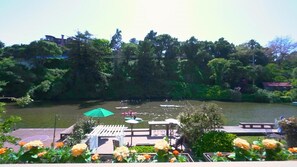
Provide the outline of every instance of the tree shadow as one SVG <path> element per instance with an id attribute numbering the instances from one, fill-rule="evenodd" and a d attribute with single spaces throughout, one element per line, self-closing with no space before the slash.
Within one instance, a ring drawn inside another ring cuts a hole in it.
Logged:
<path id="1" fill-rule="evenodd" d="M 103 101 L 99 101 L 95 100 L 97 101 L 85 101 L 79 104 L 79 109 L 81 109 L 93 107 L 95 106 L 104 104 L 104 102 Z"/>

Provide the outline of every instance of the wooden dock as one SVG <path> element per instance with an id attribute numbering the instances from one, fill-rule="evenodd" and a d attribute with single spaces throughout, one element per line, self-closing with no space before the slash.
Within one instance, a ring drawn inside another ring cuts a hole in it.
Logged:
<path id="1" fill-rule="evenodd" d="M 273 129 L 251 128 L 243 128 L 239 126 L 222 126 L 224 127 L 216 130 L 223 131 L 229 133 L 236 134 L 238 136 L 266 136 L 268 134 L 274 133 L 278 134 L 278 133 L 277 129 Z"/>

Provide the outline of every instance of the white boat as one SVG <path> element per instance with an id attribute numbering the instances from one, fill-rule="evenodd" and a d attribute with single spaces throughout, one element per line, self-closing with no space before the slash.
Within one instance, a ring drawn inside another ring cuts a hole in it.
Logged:
<path id="1" fill-rule="evenodd" d="M 160 105 L 160 107 L 169 108 L 179 108 L 183 106 L 178 105 Z"/>
<path id="2" fill-rule="evenodd" d="M 297 106 L 297 102 L 292 102 L 293 105 Z"/>
<path id="3" fill-rule="evenodd" d="M 126 106 L 122 106 L 124 107 L 114 107 L 119 110 L 124 109 L 128 109 L 130 107 Z"/>

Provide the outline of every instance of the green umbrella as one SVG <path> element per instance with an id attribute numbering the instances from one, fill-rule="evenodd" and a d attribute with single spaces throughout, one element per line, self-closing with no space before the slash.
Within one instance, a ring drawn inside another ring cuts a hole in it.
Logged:
<path id="1" fill-rule="evenodd" d="M 99 108 L 95 109 L 85 112 L 84 115 L 90 117 L 94 117 L 99 118 L 106 117 L 112 115 L 114 115 L 114 113 L 103 108 Z"/>

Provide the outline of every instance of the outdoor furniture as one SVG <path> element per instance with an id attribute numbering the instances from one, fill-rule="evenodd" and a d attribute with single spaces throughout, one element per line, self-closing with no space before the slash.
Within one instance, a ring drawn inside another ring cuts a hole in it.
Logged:
<path id="1" fill-rule="evenodd" d="M 119 140 L 123 140 L 124 133 L 124 129 L 126 129 L 127 128 L 123 125 L 97 125 L 99 126 L 95 127 L 93 131 L 89 134 L 88 135 L 90 139 L 89 141 L 90 145 L 90 150 L 94 149 L 98 147 L 98 142 L 99 138 L 104 137 L 117 137 L 121 139 Z M 124 142 L 123 141 L 119 141 L 120 145 Z"/>
<path id="2" fill-rule="evenodd" d="M 75 124 L 73 124 L 73 125 L 69 127 L 61 132 L 60 133 L 60 140 L 63 140 L 68 136 L 73 133 L 73 131 Z"/>
<path id="3" fill-rule="evenodd" d="M 150 121 L 148 122 L 149 126 L 149 134 L 151 137 L 152 133 L 153 127 L 157 125 L 165 125 L 166 127 L 166 136 L 170 135 L 169 134 L 169 125 L 170 123 L 166 121 Z"/>
<path id="4" fill-rule="evenodd" d="M 241 128 L 260 128 L 264 129 L 269 128 L 273 129 L 275 127 L 275 123 L 265 123 L 249 122 L 240 122 L 239 125 L 243 127 Z"/>
<path id="5" fill-rule="evenodd" d="M 113 144 L 113 148 L 114 150 L 118 147 L 120 147 L 120 143 L 119 140 L 112 140 Z"/>

